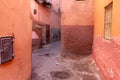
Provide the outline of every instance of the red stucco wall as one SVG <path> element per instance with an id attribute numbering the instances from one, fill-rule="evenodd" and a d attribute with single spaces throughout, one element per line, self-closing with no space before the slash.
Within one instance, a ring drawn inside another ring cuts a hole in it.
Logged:
<path id="1" fill-rule="evenodd" d="M 120 7 L 120 1 L 118 0 L 113 0 L 113 4 L 112 19 L 112 39 L 110 40 L 105 40 L 104 37 L 104 11 L 105 11 L 104 9 L 108 4 L 112 2 L 112 0 L 95 0 L 94 5 L 95 5 L 94 22 L 95 27 L 94 30 L 94 36 L 93 53 L 93 57 L 95 60 L 96 64 L 97 64 L 102 75 L 104 76 L 105 80 L 120 80 L 120 54 L 119 56 L 120 52 L 120 28 L 119 30 L 120 23 L 119 25 L 120 11 L 118 10 Z"/>
<path id="2" fill-rule="evenodd" d="M 69 0 L 65 1 L 67 0 L 62 0 L 60 1 L 61 7 L 61 18 L 62 34 L 62 49 L 63 53 L 66 53 L 62 55 L 66 56 L 64 55 L 70 55 L 70 53 L 76 54 L 80 55 L 78 54 L 90 54 L 91 52 L 92 43 L 93 31 L 93 0 L 87 0 L 83 1 Z"/>
<path id="3" fill-rule="evenodd" d="M 0 80 L 30 80 L 31 74 L 31 36 L 32 26 L 30 18 L 30 1 L 28 0 L 16 0 L 12 1 L 6 0 L 0 0 L 0 36 L 11 35 L 13 33 L 15 37 L 14 48 L 14 52 L 15 56 L 13 60 L 4 64 L 0 65 Z"/>
<path id="4" fill-rule="evenodd" d="M 40 3 L 34 0 L 31 0 L 31 18 L 32 18 L 34 22 L 33 27 L 35 27 L 35 24 L 40 25 L 38 26 L 42 28 L 42 32 L 43 30 L 43 28 L 46 27 L 46 24 L 50 25 L 50 41 L 55 41 L 60 39 L 60 33 L 59 35 L 60 31 L 60 17 L 59 6 L 60 8 L 59 0 L 53 0 L 51 4 L 52 4 L 51 8 L 48 8 L 42 5 L 42 3 Z M 37 14 L 33 14 L 34 10 L 35 8 L 37 10 Z M 45 40 L 41 41 L 44 42 L 45 42 Z M 45 37 L 45 34 L 41 34 L 44 35 Z M 55 37 L 56 36 L 58 37 Z"/>

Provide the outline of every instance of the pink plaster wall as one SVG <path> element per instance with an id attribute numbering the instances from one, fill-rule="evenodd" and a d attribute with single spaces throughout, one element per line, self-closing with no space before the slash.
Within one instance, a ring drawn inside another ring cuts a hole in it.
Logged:
<path id="1" fill-rule="evenodd" d="M 92 45 L 93 29 L 93 0 L 78 1 L 74 0 L 62 0 L 60 1 L 61 11 L 61 18 L 62 34 L 62 50 L 64 54 L 62 55 L 70 55 L 70 53 L 79 55 L 82 54 L 90 54 L 91 52 Z"/>
<path id="2" fill-rule="evenodd" d="M 59 10 L 58 12 L 59 4 L 59 0 L 53 0 L 52 3 L 52 7 L 50 8 L 49 9 L 39 4 L 38 9 L 39 12 L 38 13 L 39 24 L 42 25 L 46 25 L 46 24 L 50 25 L 50 41 L 56 41 L 60 39 L 60 33 L 59 35 L 61 27 L 60 22 L 60 18 L 61 16 Z"/>
<path id="3" fill-rule="evenodd" d="M 33 26 L 34 28 L 36 23 L 38 25 L 43 29 L 46 25 L 46 24 L 50 25 L 50 41 L 52 41 L 60 39 L 60 34 L 59 34 L 61 26 L 60 28 L 61 24 L 60 26 L 60 15 L 61 17 L 59 9 L 60 5 L 59 0 L 54 0 L 52 1 L 52 5 L 51 8 L 48 8 L 39 3 L 34 0 L 31 0 L 31 6 L 32 4 L 31 9 L 31 18 L 32 18 L 34 22 Z M 35 14 L 37 15 L 33 14 L 33 10 L 36 9 L 37 10 L 37 14 Z M 59 37 L 55 38 L 53 37 L 57 35 L 57 36 Z"/>
<path id="4" fill-rule="evenodd" d="M 113 37 L 113 39 L 109 41 L 102 38 L 104 37 L 100 36 L 96 36 L 95 34 L 94 39 L 93 52 L 93 56 L 98 67 L 99 67 L 99 72 L 102 74 L 105 79 L 106 80 L 119 80 L 120 76 L 120 63 L 119 65 L 120 61 L 120 55 L 119 57 L 120 49 L 120 38 L 116 37 Z"/>
<path id="5" fill-rule="evenodd" d="M 61 18 L 61 24 L 64 25 L 93 25 L 93 0 L 78 1 L 74 0 L 61 0 L 60 5 L 61 3 L 60 7 L 61 5 L 61 15 L 62 13 Z"/>
<path id="6" fill-rule="evenodd" d="M 41 5 L 38 6 L 39 13 L 39 17 L 38 15 L 40 25 L 41 23 L 44 24 L 50 24 L 51 28 L 52 27 L 60 28 L 60 14 L 57 12 L 56 12 L 53 10 L 46 8 Z"/>
<path id="7" fill-rule="evenodd" d="M 30 11 L 31 10 L 30 14 L 31 12 L 31 16 L 32 20 L 38 22 L 38 5 L 35 1 L 36 0 L 30 0 L 31 7 Z M 34 9 L 36 9 L 37 10 L 37 14 L 34 14 Z"/>
<path id="8" fill-rule="evenodd" d="M 60 28 L 60 16 L 59 9 L 60 5 L 59 0 L 53 0 L 52 3 L 52 7 L 49 9 L 36 2 L 35 0 L 31 0 L 31 18 L 35 21 L 40 22 L 38 23 L 42 25 L 49 24 L 50 24 L 52 28 L 53 27 Z M 37 14 L 34 14 L 33 11 L 35 8 L 37 10 Z"/>

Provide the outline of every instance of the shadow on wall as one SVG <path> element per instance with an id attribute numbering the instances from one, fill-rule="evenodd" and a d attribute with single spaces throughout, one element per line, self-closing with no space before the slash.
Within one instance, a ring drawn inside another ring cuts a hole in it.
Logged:
<path id="1" fill-rule="evenodd" d="M 60 28 L 51 28 L 50 25 L 46 24 L 47 25 L 41 25 L 34 23 L 33 24 L 33 28 L 32 32 L 33 30 L 32 35 L 32 48 L 33 50 L 37 49 L 42 48 L 43 45 L 46 45 L 50 43 L 50 42 L 59 41 L 61 36 L 60 32 Z"/>
<path id="2" fill-rule="evenodd" d="M 38 24 L 34 23 L 33 22 L 32 33 L 32 50 L 38 49 L 42 47 L 42 26 L 41 28 Z"/>
<path id="3" fill-rule="evenodd" d="M 60 28 L 51 28 L 50 36 L 50 40 L 51 42 L 55 41 L 59 41 L 61 39 L 61 35 Z"/>

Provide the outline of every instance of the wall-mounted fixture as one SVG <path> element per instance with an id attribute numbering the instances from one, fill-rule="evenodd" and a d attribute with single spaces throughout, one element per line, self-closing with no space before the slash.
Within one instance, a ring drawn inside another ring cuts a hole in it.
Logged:
<path id="1" fill-rule="evenodd" d="M 14 38 L 13 36 L 8 36 L 6 37 L 0 37 L 0 64 L 2 64 L 11 60 L 14 58 L 13 48 Z"/>

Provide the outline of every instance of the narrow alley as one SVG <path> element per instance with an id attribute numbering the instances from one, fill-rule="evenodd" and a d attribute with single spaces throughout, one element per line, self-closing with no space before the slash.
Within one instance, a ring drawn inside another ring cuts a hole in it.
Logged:
<path id="1" fill-rule="evenodd" d="M 80 58 L 76 59 L 64 58 L 60 56 L 60 42 L 54 42 L 48 45 L 45 45 L 44 47 L 40 49 L 34 50 L 32 56 L 33 54 L 32 61 L 33 65 L 32 72 L 32 80 L 102 80 L 99 74 L 98 75 L 97 67 L 96 69 L 95 64 L 91 57 L 92 56 L 81 56 Z"/>
<path id="2" fill-rule="evenodd" d="M 0 80 L 120 80 L 120 0 L 0 0 Z"/>

